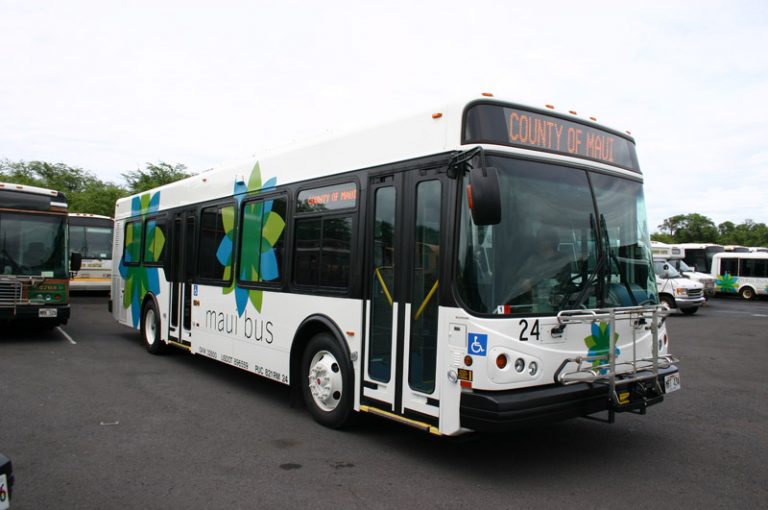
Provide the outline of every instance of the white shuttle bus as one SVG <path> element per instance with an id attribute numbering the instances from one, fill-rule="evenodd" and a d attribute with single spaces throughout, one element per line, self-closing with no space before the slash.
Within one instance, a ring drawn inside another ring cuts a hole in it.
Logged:
<path id="1" fill-rule="evenodd" d="M 768 253 L 756 252 L 724 252 L 713 255 L 711 270 L 716 280 L 717 291 L 723 293 L 739 294 L 743 299 L 750 300 L 754 299 L 759 295 L 768 295 Z"/>
<path id="2" fill-rule="evenodd" d="M 82 258 L 82 264 L 80 270 L 74 273 L 69 287 L 73 290 L 92 290 L 105 291 L 111 289 L 113 221 L 110 217 L 101 215 L 81 213 L 69 213 L 69 237 L 72 251 L 80 254 Z"/>
<path id="3" fill-rule="evenodd" d="M 291 386 L 302 395 L 312 416 L 325 426 L 341 427 L 354 411 L 370 413 L 441 435 L 525 426 L 606 412 L 608 422 L 624 411 L 642 413 L 681 386 L 676 361 L 669 353 L 665 316 L 656 291 L 642 185 L 633 138 L 572 114 L 481 97 L 405 120 L 308 145 L 238 165 L 219 168 L 116 202 L 112 307 L 115 319 L 139 330 L 149 352 L 158 354 L 171 345 Z"/>

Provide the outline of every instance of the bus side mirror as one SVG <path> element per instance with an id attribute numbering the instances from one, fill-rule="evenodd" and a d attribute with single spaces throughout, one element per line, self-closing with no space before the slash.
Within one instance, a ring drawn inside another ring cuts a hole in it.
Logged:
<path id="1" fill-rule="evenodd" d="M 77 252 L 72 252 L 70 256 L 70 271 L 75 272 L 80 271 L 82 264 L 82 254 Z"/>
<path id="2" fill-rule="evenodd" d="M 468 198 L 468 203 L 474 223 L 479 226 L 488 225 L 494 225 L 500 223 L 501 219 L 501 202 L 498 170 L 494 167 L 482 167 L 478 168 L 472 168 L 470 172 L 470 181 L 467 192 Z"/>

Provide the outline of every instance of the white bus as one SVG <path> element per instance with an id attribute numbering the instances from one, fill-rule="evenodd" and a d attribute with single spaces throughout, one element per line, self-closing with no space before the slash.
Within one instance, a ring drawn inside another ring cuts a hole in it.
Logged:
<path id="1" fill-rule="evenodd" d="M 691 267 L 694 271 L 705 273 L 710 273 L 711 269 L 712 257 L 717 253 L 725 251 L 724 247 L 720 245 L 709 243 L 683 243 L 679 244 L 669 245 L 680 249 L 682 257 L 686 264 Z"/>
<path id="2" fill-rule="evenodd" d="M 467 431 L 519 427 L 605 412 L 610 422 L 618 411 L 643 412 L 679 386 L 678 369 L 668 351 L 668 336 L 655 285 L 640 173 L 632 137 L 575 116 L 483 97 L 386 125 L 319 142 L 239 165 L 219 168 L 117 202 L 112 297 L 114 318 L 137 329 L 150 352 L 159 353 L 170 344 L 288 385 L 302 394 L 311 415 L 324 426 L 341 427 L 353 412 L 368 412 L 442 435 L 456 435 Z"/>
<path id="3" fill-rule="evenodd" d="M 716 279 L 716 287 L 718 292 L 727 293 L 737 293 L 746 300 L 754 300 L 756 296 L 768 294 L 768 253 L 754 252 L 725 252 L 715 254 L 712 260 L 712 274 Z"/>
<path id="4" fill-rule="evenodd" d="M 81 213 L 69 213 L 69 235 L 71 250 L 82 255 L 81 269 L 75 273 L 70 285 L 71 290 L 91 290 L 108 291 L 111 287 L 112 252 L 113 230 L 113 219 L 107 216 Z"/>

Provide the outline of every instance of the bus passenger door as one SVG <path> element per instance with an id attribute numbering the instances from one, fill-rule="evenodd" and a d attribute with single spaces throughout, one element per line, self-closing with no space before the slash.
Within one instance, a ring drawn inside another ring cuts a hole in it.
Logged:
<path id="1" fill-rule="evenodd" d="M 442 263 L 440 248 L 442 241 L 445 183 L 445 174 L 439 174 L 436 167 L 373 177 L 369 183 L 368 197 L 369 211 L 366 228 L 368 294 L 366 302 L 366 319 L 367 327 L 363 376 L 363 402 L 382 410 L 436 426 L 439 413 L 439 386 L 436 380 L 439 288 Z"/>
<path id="2" fill-rule="evenodd" d="M 173 221 L 173 234 L 171 244 L 171 255 L 174 266 L 172 271 L 173 277 L 171 288 L 169 332 L 169 338 L 173 341 L 187 345 L 190 343 L 192 322 L 191 318 L 194 270 L 194 258 L 196 219 L 194 212 L 183 214 L 177 214 Z"/>

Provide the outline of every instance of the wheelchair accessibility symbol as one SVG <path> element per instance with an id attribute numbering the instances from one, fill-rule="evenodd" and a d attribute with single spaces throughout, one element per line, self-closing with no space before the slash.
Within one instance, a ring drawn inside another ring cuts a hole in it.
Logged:
<path id="1" fill-rule="evenodd" d="M 468 351 L 470 355 L 482 356 L 486 356 L 487 352 L 487 334 L 468 333 Z"/>

